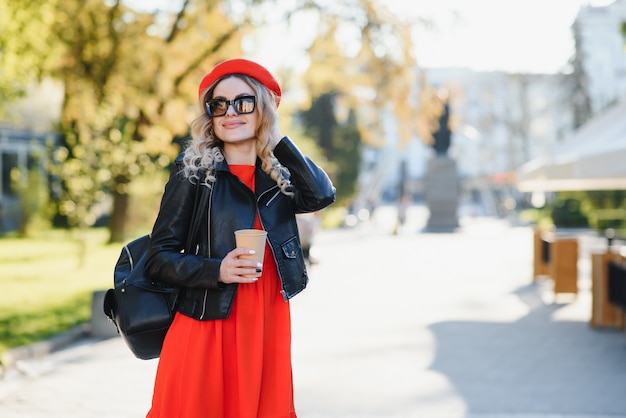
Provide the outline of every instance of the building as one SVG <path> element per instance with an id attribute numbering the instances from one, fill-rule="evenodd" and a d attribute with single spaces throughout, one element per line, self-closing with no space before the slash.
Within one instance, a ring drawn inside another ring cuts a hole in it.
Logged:
<path id="1" fill-rule="evenodd" d="M 571 72 L 559 74 L 515 74 L 500 72 L 478 72 L 463 68 L 427 68 L 421 70 L 428 85 L 448 89 L 451 94 L 451 111 L 456 125 L 449 154 L 457 160 L 461 177 L 467 191 L 473 188 L 484 190 L 479 194 L 501 194 L 502 185 L 510 185 L 508 193 L 515 193 L 514 181 L 519 168 L 531 161 L 554 160 L 569 138 L 576 135 L 576 129 L 594 116 L 601 116 L 626 97 L 626 0 L 618 0 L 606 6 L 582 6 L 572 26 L 576 49 L 571 61 Z M 376 156 L 363 161 L 395 161 L 396 170 L 389 173 L 389 185 L 381 186 L 379 178 L 375 189 L 370 183 L 360 185 L 371 196 L 373 190 L 397 190 L 395 184 L 403 178 L 401 161 L 409 161 L 409 179 L 419 182 L 430 153 L 417 137 L 413 150 L 398 156 L 392 156 L 393 146 L 369 154 Z M 380 171 L 369 164 L 364 179 L 380 177 L 372 174 Z M 393 145 L 398 139 L 390 138 L 388 142 Z M 495 196 L 495 202 L 503 201 L 501 196 Z"/>
<path id="2" fill-rule="evenodd" d="M 585 6 L 581 8 L 573 25 L 573 29 L 576 46 L 576 53 L 575 60 L 583 88 L 589 100 L 591 115 L 595 115 L 607 108 L 622 100 L 626 95 L 626 0 L 618 0 L 608 5 L 599 7 Z"/>
<path id="3" fill-rule="evenodd" d="M 460 180 L 463 185 L 464 201 L 478 199 L 484 214 L 495 215 L 504 213 L 503 207 L 518 198 L 514 183 L 514 174 L 520 166 L 536 157 L 551 153 L 561 140 L 573 132 L 574 126 L 569 99 L 568 83 L 563 82 L 572 76 L 565 74 L 514 74 L 502 72 L 479 72 L 464 68 L 427 68 L 419 70 L 428 86 L 446 89 L 450 94 L 450 109 L 453 126 L 452 143 L 448 153 L 457 162 Z M 404 148 L 397 148 L 397 132 L 391 114 L 386 120 L 385 127 L 386 145 L 379 148 L 365 150 L 359 188 L 361 192 L 356 201 L 356 210 L 372 206 L 373 201 L 398 199 L 397 191 L 403 189 L 398 183 L 405 182 L 406 189 L 418 198 L 423 186 L 427 161 L 435 152 L 417 136 Z"/>
<path id="4" fill-rule="evenodd" d="M 30 87 L 25 98 L 15 101 L 8 110 L 8 118 L 0 124 L 0 234 L 21 229 L 20 226 L 27 215 L 24 208 L 26 193 L 33 191 L 29 184 L 29 175 L 36 174 L 41 181 L 37 185 L 49 188 L 49 167 L 51 151 L 59 142 L 59 135 L 53 131 L 59 120 L 63 95 L 63 91 L 60 84 L 50 80 L 45 80 L 41 83 Z"/>
<path id="5" fill-rule="evenodd" d="M 575 70 L 574 74 L 579 89 L 575 98 L 585 97 L 586 103 L 577 101 L 578 108 L 574 108 L 579 126 L 550 152 L 546 152 L 519 169 L 518 184 L 521 189 L 531 192 L 578 190 L 619 190 L 625 187 L 623 158 L 626 153 L 626 132 L 623 127 L 626 116 L 626 6 L 626 0 L 619 0 L 603 7 L 586 6 L 580 9 L 573 27 L 576 43 L 576 53 L 573 61 Z M 581 109 L 586 107 L 587 114 L 583 118 Z"/>
<path id="6" fill-rule="evenodd" d="M 0 128 L 0 235 L 6 232 L 20 230 L 27 213 L 33 206 L 41 203 L 36 192 L 41 192 L 47 195 L 51 194 L 48 168 L 51 160 L 50 155 L 52 149 L 58 144 L 59 138 L 57 134 L 49 133 L 38 133 L 31 131 L 6 128 Z M 28 204 L 30 208 L 25 208 L 23 204 Z"/>

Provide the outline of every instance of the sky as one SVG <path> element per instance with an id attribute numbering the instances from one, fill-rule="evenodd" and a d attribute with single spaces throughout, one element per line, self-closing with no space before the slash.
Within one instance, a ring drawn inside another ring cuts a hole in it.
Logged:
<path id="1" fill-rule="evenodd" d="M 501 70 L 515 72 L 555 73 L 563 69 L 574 50 L 571 27 L 581 6 L 588 5 L 600 6 L 609 4 L 613 1 L 565 0 L 443 0 L 434 1 L 413 0 L 387 0 L 389 7 L 404 14 L 415 13 L 434 18 L 438 26 L 430 30 L 420 27 L 414 28 L 414 40 L 416 44 L 416 59 L 424 66 L 465 66 L 478 70 Z"/>
<path id="2" fill-rule="evenodd" d="M 421 25 L 414 25 L 413 38 L 415 45 L 415 57 L 419 65 L 425 67 L 465 67 L 480 71 L 497 71 L 543 73 L 557 73 L 564 70 L 574 50 L 571 27 L 580 8 L 585 5 L 602 6 L 615 2 L 612 0 L 380 0 L 387 8 L 405 18 L 414 19 L 418 17 L 433 19 L 434 26 L 428 29 Z M 305 69 L 308 63 L 305 52 L 311 41 L 316 28 L 316 20 L 309 15 L 300 14 L 288 28 L 282 19 L 277 20 L 268 28 L 261 30 L 246 39 L 244 49 L 248 58 L 257 60 L 272 70 L 285 66 Z M 125 0 L 130 4 L 163 8 L 176 2 L 171 0 Z M 267 16 L 278 15 L 274 12 L 277 4 L 272 3 Z M 278 4 L 292 4 L 294 0 L 281 0 Z"/>
<path id="3" fill-rule="evenodd" d="M 571 27 L 580 8 L 585 5 L 602 6 L 612 3 L 611 0 L 386 0 L 381 0 L 390 10 L 406 18 L 422 17 L 432 19 L 434 26 L 428 29 L 421 25 L 414 25 L 413 38 L 415 45 L 415 55 L 418 65 L 426 67 L 465 67 L 480 71 L 497 71 L 543 73 L 557 73 L 566 69 L 567 63 L 574 50 Z M 303 51 L 310 42 L 309 34 L 315 27 L 315 20 L 304 18 L 294 23 L 290 31 L 278 25 L 263 31 L 245 46 L 252 59 L 258 59 L 269 67 L 288 65 L 298 62 L 306 67 Z"/>

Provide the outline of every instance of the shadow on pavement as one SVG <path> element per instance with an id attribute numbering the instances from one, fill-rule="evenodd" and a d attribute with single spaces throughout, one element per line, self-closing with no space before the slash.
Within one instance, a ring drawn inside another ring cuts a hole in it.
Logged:
<path id="1" fill-rule="evenodd" d="M 429 325 L 435 339 L 435 357 L 430 368 L 444 375 L 465 402 L 470 415 L 493 412 L 521 414 L 568 414 L 602 416 L 626 416 L 626 400 L 624 389 L 626 385 L 626 344 L 623 332 L 615 330 L 593 330 L 588 322 L 555 320 L 555 316 L 561 310 L 567 308 L 567 304 L 545 304 L 542 299 L 540 286 L 535 283 L 518 288 L 514 293 L 529 309 L 528 314 L 513 322 L 444 321 Z"/>

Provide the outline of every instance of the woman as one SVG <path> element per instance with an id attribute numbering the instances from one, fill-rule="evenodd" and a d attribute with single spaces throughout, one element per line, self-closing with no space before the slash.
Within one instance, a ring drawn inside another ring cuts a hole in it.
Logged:
<path id="1" fill-rule="evenodd" d="M 198 99 L 203 113 L 191 123 L 192 143 L 185 151 L 178 171 L 166 185 L 159 214 L 154 226 L 146 266 L 146 272 L 157 280 L 178 286 L 181 290 L 176 303 L 176 314 L 163 346 L 156 377 L 150 418 L 280 418 L 295 417 L 291 363 L 291 333 L 289 300 L 307 286 L 308 278 L 300 246 L 295 214 L 317 211 L 331 204 L 335 198 L 335 190 L 325 172 L 302 154 L 291 140 L 280 133 L 277 110 L 281 96 L 281 88 L 273 76 L 261 65 L 245 59 L 232 59 L 220 63 L 201 80 Z M 210 189 L 209 203 L 200 230 L 197 254 L 182 254 L 186 241 L 194 200 L 194 184 L 197 180 Z M 263 265 L 240 256 L 250 254 L 250 249 L 235 248 L 234 230 L 251 228 L 264 229 L 268 234 Z"/>

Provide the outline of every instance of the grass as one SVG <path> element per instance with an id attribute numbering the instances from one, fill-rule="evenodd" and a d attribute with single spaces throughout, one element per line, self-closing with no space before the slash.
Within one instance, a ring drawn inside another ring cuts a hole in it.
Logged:
<path id="1" fill-rule="evenodd" d="M 34 238 L 0 238 L 0 332 L 0 355 L 11 348 L 36 342 L 58 334 L 90 319 L 93 292 L 113 287 L 113 267 L 119 255 L 122 245 L 105 245 L 109 234 L 105 229 L 94 229 L 88 231 L 81 240 L 67 231 L 47 231 Z"/>
<path id="2" fill-rule="evenodd" d="M 71 232 L 59 230 L 45 231 L 34 237 L 22 238 L 0 237 L 0 313 L 0 358 L 5 351 L 15 347 L 31 344 L 61 333 L 90 320 L 93 292 L 113 287 L 113 269 L 122 248 L 121 244 L 107 245 L 108 231 L 102 228 L 88 230 L 81 239 Z M 324 210 L 323 227 L 332 228 L 339 225 L 345 214 L 341 209 Z M 137 237 L 146 232 L 137 232 Z"/>

